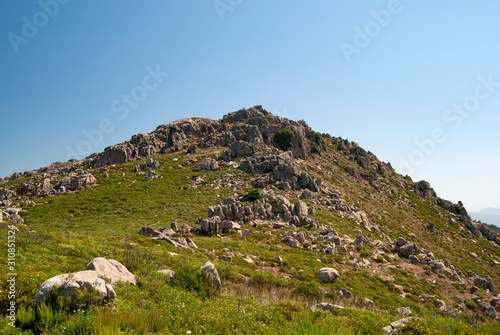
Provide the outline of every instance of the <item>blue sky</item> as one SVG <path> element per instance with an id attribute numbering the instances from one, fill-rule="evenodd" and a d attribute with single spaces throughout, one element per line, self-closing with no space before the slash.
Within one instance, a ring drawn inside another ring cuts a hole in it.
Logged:
<path id="1" fill-rule="evenodd" d="M 285 0 L 119 1 L 44 0 L 40 1 L 5 0 L 0 3 L 0 111 L 1 117 L 0 176 L 48 165 L 55 161 L 66 161 L 70 155 L 101 151 L 107 146 L 127 140 L 136 133 L 153 131 L 158 125 L 186 117 L 197 116 L 219 119 L 226 113 L 260 104 L 270 112 L 296 120 L 303 119 L 315 130 L 355 141 L 415 180 L 429 180 L 439 196 L 455 201 L 462 200 L 470 211 L 500 206 L 499 150 L 500 62 L 500 3 L 493 1 L 371 1 L 367 2 Z"/>

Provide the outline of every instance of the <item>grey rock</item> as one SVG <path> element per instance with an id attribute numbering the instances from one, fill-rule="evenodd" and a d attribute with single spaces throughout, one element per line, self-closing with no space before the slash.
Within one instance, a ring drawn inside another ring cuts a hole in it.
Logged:
<path id="1" fill-rule="evenodd" d="M 353 243 L 353 247 L 354 246 L 356 250 L 362 250 L 365 246 L 366 244 L 370 243 L 370 240 L 365 236 L 361 234 L 361 235 L 358 236 Z"/>
<path id="2" fill-rule="evenodd" d="M 94 290 L 104 298 L 109 294 L 106 286 L 106 282 L 102 279 L 96 271 L 90 270 L 82 271 L 71 274 L 65 274 L 56 276 L 49 279 L 40 286 L 34 299 L 33 305 L 35 306 L 49 298 L 54 289 L 58 288 L 63 296 L 71 297 L 73 300 L 76 296 L 76 291 L 92 287 Z M 114 296 L 112 291 L 110 295 L 111 299 Z M 116 294 L 114 294 L 115 298 Z"/>
<path id="3" fill-rule="evenodd" d="M 340 275 L 338 271 L 336 269 L 332 268 L 323 268 L 319 270 L 317 277 L 319 279 L 326 283 L 333 283 L 337 281 Z"/>
<path id="4" fill-rule="evenodd" d="M 204 271 L 206 273 L 211 277 L 212 277 L 215 288 L 217 289 L 220 294 L 221 292 L 221 283 L 219 275 L 217 270 L 214 265 L 211 262 L 207 261 L 200 269 Z"/>
<path id="5" fill-rule="evenodd" d="M 175 272 L 173 270 L 165 269 L 163 270 L 158 270 L 157 273 L 162 274 L 160 275 L 165 276 L 166 279 L 170 279 L 174 277 L 175 276 Z"/>
<path id="6" fill-rule="evenodd" d="M 210 172 L 215 171 L 219 169 L 219 166 L 218 161 L 212 158 L 205 158 L 203 161 L 203 162 L 197 164 L 197 171 L 202 172 Z"/>
<path id="7" fill-rule="evenodd" d="M 133 285 L 136 285 L 136 280 L 134 275 L 123 265 L 119 262 L 113 259 L 107 259 L 98 257 L 94 259 L 86 266 L 86 270 L 93 270 L 97 272 L 99 277 L 109 279 L 112 285 L 113 285 L 119 282 L 128 282 Z"/>
<path id="8" fill-rule="evenodd" d="M 412 311 L 410 307 L 399 307 L 394 309 L 394 313 L 400 314 L 399 315 L 404 317 L 408 317 L 412 315 Z M 393 325 L 393 327 L 397 327 L 395 326 Z"/>
<path id="9" fill-rule="evenodd" d="M 330 303 L 326 303 L 324 302 L 312 306 L 311 309 L 313 312 L 318 309 L 322 309 L 322 310 L 331 312 L 332 314 L 335 310 L 344 309 L 344 307 L 339 305 L 335 305 Z"/>
<path id="10" fill-rule="evenodd" d="M 306 217 L 308 214 L 308 208 L 306 204 L 302 201 L 301 202 L 300 200 L 296 202 L 294 206 L 294 212 L 299 218 L 304 217 Z"/>
<path id="11" fill-rule="evenodd" d="M 414 190 L 417 195 L 424 197 L 437 197 L 436 192 L 431 188 L 429 183 L 423 180 L 418 182 L 414 185 Z"/>

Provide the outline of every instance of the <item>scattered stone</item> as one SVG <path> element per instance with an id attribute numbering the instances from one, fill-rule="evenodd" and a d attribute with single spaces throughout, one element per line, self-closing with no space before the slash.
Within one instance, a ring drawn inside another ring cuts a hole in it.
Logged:
<path id="1" fill-rule="evenodd" d="M 330 303 L 324 303 L 324 302 L 312 306 L 311 309 L 313 312 L 318 309 L 322 309 L 322 310 L 331 312 L 332 313 L 336 310 L 340 309 L 344 309 L 344 307 L 339 305 L 335 305 Z"/>
<path id="2" fill-rule="evenodd" d="M 399 314 L 399 315 L 404 317 L 408 317 L 412 315 L 412 311 L 410 307 L 398 307 L 400 308 L 395 308 L 393 312 Z"/>
<path id="3" fill-rule="evenodd" d="M 326 283 L 332 283 L 336 282 L 339 277 L 339 273 L 336 269 L 332 268 L 323 268 L 319 270 L 317 277 L 319 279 Z"/>
<path id="4" fill-rule="evenodd" d="M 173 278 L 175 274 L 173 270 L 166 269 L 164 270 L 158 270 L 157 272 L 162 275 L 166 277 L 167 280 Z"/>
<path id="5" fill-rule="evenodd" d="M 352 293 L 348 290 L 344 288 L 342 288 L 338 291 L 338 295 L 344 298 L 350 299 L 352 297 Z"/>
<path id="6" fill-rule="evenodd" d="M 362 250 L 366 244 L 370 243 L 370 241 L 367 237 L 363 235 L 359 235 L 355 240 L 353 243 L 353 247 L 354 246 L 356 250 Z"/>
<path id="7" fill-rule="evenodd" d="M 210 261 L 207 261 L 200 269 L 207 273 L 211 278 L 212 276 L 213 280 L 215 286 L 219 293 L 220 295 L 221 291 L 221 283 L 219 275 L 216 268 L 215 267 Z"/>

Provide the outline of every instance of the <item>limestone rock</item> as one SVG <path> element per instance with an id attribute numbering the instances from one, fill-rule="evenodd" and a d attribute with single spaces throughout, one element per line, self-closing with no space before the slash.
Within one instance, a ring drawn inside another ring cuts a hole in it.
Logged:
<path id="1" fill-rule="evenodd" d="M 200 269 L 207 273 L 211 278 L 212 276 L 213 280 L 215 286 L 219 293 L 221 293 L 221 283 L 219 275 L 217 270 L 214 265 L 214 264 L 209 261 L 207 261 Z"/>
<path id="2" fill-rule="evenodd" d="M 219 169 L 219 166 L 218 161 L 212 158 L 205 158 L 203 161 L 203 162 L 197 164 L 197 168 L 195 169 L 199 172 L 210 172 L 215 171 Z"/>
<path id="3" fill-rule="evenodd" d="M 299 200 L 299 201 L 296 202 L 294 206 L 294 211 L 295 213 L 299 218 L 304 217 L 308 215 L 308 210 L 307 206 L 304 202 Z"/>
<path id="4" fill-rule="evenodd" d="M 353 247 L 354 246 L 356 250 L 362 250 L 366 244 L 370 243 L 370 240 L 365 236 L 361 234 L 361 235 L 358 236 L 353 243 Z"/>
<path id="5" fill-rule="evenodd" d="M 344 307 L 339 305 L 335 305 L 330 303 L 326 303 L 324 302 L 315 305 L 311 307 L 311 309 L 313 312 L 318 309 L 322 309 L 322 310 L 331 312 L 332 313 L 336 310 L 340 309 L 344 309 Z"/>
<path id="6" fill-rule="evenodd" d="M 394 313 L 400 314 L 399 315 L 404 317 L 408 317 L 412 315 L 412 311 L 410 307 L 399 307 L 394 309 Z"/>
<path id="7" fill-rule="evenodd" d="M 105 298 L 108 294 L 106 283 L 99 275 L 96 271 L 90 270 L 82 271 L 71 274 L 64 274 L 53 277 L 44 282 L 39 288 L 35 297 L 33 304 L 35 306 L 49 298 L 54 289 L 58 288 L 63 296 L 67 296 L 74 299 L 76 296 L 76 291 L 92 287 L 97 292 Z M 115 291 L 110 291 L 110 297 L 116 297 Z"/>
<path id="8" fill-rule="evenodd" d="M 424 197 L 437 197 L 436 192 L 431 188 L 430 184 L 426 181 L 423 180 L 418 182 L 414 185 L 414 190 L 417 195 Z"/>
<path id="9" fill-rule="evenodd" d="M 317 277 L 319 279 L 326 283 L 332 283 L 336 282 L 339 277 L 339 273 L 336 269 L 332 268 L 323 268 L 319 270 Z"/>
<path id="10" fill-rule="evenodd" d="M 83 174 L 75 175 L 71 175 L 67 177 L 62 178 L 59 183 L 58 182 L 57 188 L 63 188 L 67 190 L 75 191 L 84 186 L 94 184 L 98 181 L 97 180 L 92 174 L 88 173 L 81 173 Z"/>
<path id="11" fill-rule="evenodd" d="M 174 277 L 175 274 L 173 270 L 170 270 L 166 269 L 164 270 L 158 270 L 157 272 L 162 275 L 166 277 L 166 279 L 170 279 Z"/>
<path id="12" fill-rule="evenodd" d="M 99 277 L 104 279 L 105 278 L 109 279 L 113 285 L 119 282 L 128 282 L 133 285 L 136 285 L 136 280 L 134 275 L 128 271 L 128 269 L 119 262 L 113 259 L 107 259 L 99 257 L 92 260 L 86 267 L 87 270 L 93 270 L 97 272 Z"/>

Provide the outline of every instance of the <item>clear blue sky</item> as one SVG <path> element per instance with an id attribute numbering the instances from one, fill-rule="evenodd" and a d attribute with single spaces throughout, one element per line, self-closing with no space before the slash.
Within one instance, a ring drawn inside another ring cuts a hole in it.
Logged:
<path id="1" fill-rule="evenodd" d="M 296 0 L 111 1 L 63 1 L 55 7 L 55 0 L 30 1 L 7 0 L 0 2 L 0 111 L 1 117 L 0 176 L 48 165 L 52 162 L 67 160 L 70 151 L 87 153 L 101 151 L 107 146 L 127 140 L 135 133 L 152 131 L 159 125 L 184 117 L 198 116 L 218 119 L 229 112 L 259 104 L 273 113 L 293 119 L 305 119 L 313 129 L 355 141 L 415 180 L 427 179 L 440 196 L 455 201 L 462 200 L 469 210 L 500 206 L 499 150 L 500 62 L 500 3 L 496 1 L 373 1 L 357 2 L 325 0 L 310 1 Z M 461 115 L 454 105 L 467 105 L 470 112 Z M 165 72 L 156 80 L 149 74 L 156 71 Z M 85 138 L 84 130 L 93 135 L 93 144 Z M 416 140 L 427 145 L 420 150 Z"/>

